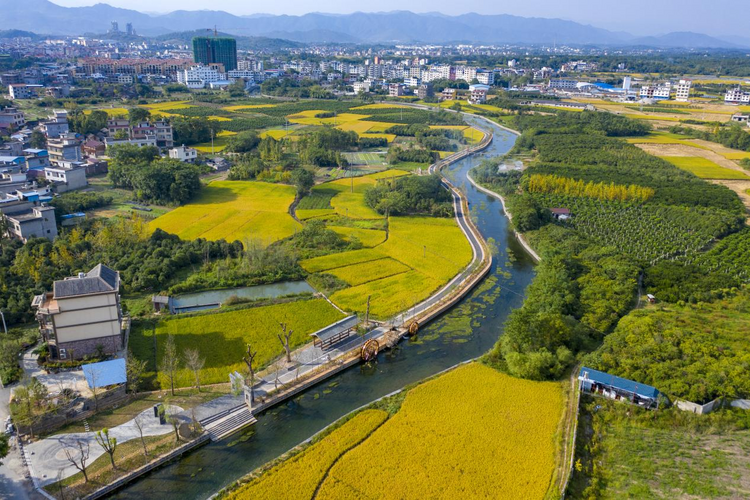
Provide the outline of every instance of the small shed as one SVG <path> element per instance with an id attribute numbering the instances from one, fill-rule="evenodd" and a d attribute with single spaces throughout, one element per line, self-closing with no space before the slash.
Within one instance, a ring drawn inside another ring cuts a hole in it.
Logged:
<path id="1" fill-rule="evenodd" d="M 550 210 L 554 219 L 557 220 L 566 220 L 571 217 L 571 213 L 570 209 L 564 208 L 551 208 Z"/>
<path id="2" fill-rule="evenodd" d="M 314 346 L 325 350 L 330 348 L 337 343 L 347 339 L 355 331 L 359 321 L 358 316 L 352 315 L 341 320 L 311 334 L 313 338 Z"/>
<path id="3" fill-rule="evenodd" d="M 164 311 L 171 312 L 170 303 L 170 297 L 163 295 L 153 295 L 152 298 L 152 303 L 154 311 L 158 313 Z"/>
<path id="4" fill-rule="evenodd" d="M 122 384 L 126 383 L 127 379 L 126 372 L 126 363 L 125 359 L 120 358 L 112 360 L 88 364 L 81 366 L 90 389 L 96 389 L 113 385 Z"/>
<path id="5" fill-rule="evenodd" d="M 581 391 L 606 397 L 612 399 L 631 402 L 647 408 L 658 408 L 658 401 L 660 393 L 657 389 L 651 386 L 613 375 L 586 367 L 582 367 L 578 377 Z"/>

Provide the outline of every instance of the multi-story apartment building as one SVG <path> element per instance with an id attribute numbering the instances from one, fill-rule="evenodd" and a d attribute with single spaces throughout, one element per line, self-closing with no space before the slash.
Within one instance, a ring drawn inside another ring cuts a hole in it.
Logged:
<path id="1" fill-rule="evenodd" d="M 661 85 L 645 85 L 641 87 L 639 95 L 643 99 L 669 99 L 671 94 L 671 82 L 667 82 Z"/>
<path id="2" fill-rule="evenodd" d="M 41 122 L 40 127 L 42 131 L 49 140 L 51 138 L 56 139 L 63 135 L 67 135 L 69 132 L 69 125 L 67 117 L 67 110 L 54 110 L 52 114 L 48 116 L 48 120 Z"/>
<path id="3" fill-rule="evenodd" d="M 392 97 L 399 97 L 405 95 L 405 88 L 404 84 L 398 83 L 392 83 L 388 85 L 389 89 L 389 96 Z"/>
<path id="4" fill-rule="evenodd" d="M 25 117 L 23 112 L 14 107 L 6 107 L 0 111 L 0 130 L 8 131 L 11 130 L 18 130 L 24 126 L 26 122 Z"/>
<path id="5" fill-rule="evenodd" d="M 416 94 L 420 99 L 424 99 L 428 97 L 434 97 L 434 92 L 432 84 L 428 83 L 423 83 L 425 84 L 421 84 L 417 87 Z"/>
<path id="6" fill-rule="evenodd" d="M 237 57 L 236 40 L 231 38 L 213 37 L 196 37 L 192 39 L 194 62 L 199 64 L 206 65 L 218 63 L 223 65 L 225 71 L 229 71 L 237 69 Z"/>
<path id="7" fill-rule="evenodd" d="M 130 129 L 130 139 L 137 140 L 143 140 L 151 137 L 155 138 L 157 146 L 161 148 L 169 148 L 173 147 L 173 130 L 171 124 L 164 120 L 157 120 L 150 122 L 147 121 L 135 124 Z"/>
<path id="8" fill-rule="evenodd" d="M 726 103 L 737 104 L 750 104 L 750 92 L 745 92 L 741 87 L 737 86 L 737 87 L 729 89 L 726 91 L 724 99 Z"/>
<path id="9" fill-rule="evenodd" d="M 120 285 L 120 274 L 101 263 L 86 273 L 81 273 L 77 276 L 54 282 L 52 291 L 34 297 L 32 306 L 36 311 L 42 337 L 49 347 L 51 360 L 81 359 L 85 356 L 101 353 L 109 355 L 115 354 L 123 348 L 125 344 L 119 293 Z"/>
<path id="10" fill-rule="evenodd" d="M 174 77 L 180 72 L 195 64 L 189 59 L 144 59 L 132 58 L 120 59 L 98 58 L 88 58 L 82 60 L 79 65 L 77 73 L 84 75 L 102 75 L 106 77 L 118 75 L 157 75 Z"/>
<path id="11" fill-rule="evenodd" d="M 486 102 L 490 86 L 483 84 L 473 84 L 475 85 L 470 85 L 469 89 L 470 93 L 468 101 L 471 104 L 482 104 Z"/>
<path id="12" fill-rule="evenodd" d="M 18 239 L 25 243 L 30 239 L 36 237 L 43 237 L 52 240 L 58 235 L 54 207 L 41 205 L 37 206 L 35 203 L 13 197 L 2 200 L 0 204 L 0 217 L 4 217 L 7 237 Z"/>
<path id="13" fill-rule="evenodd" d="M 556 78 L 558 79 L 550 79 L 549 86 L 550 89 L 570 90 L 574 90 L 579 82 L 575 80 L 569 79 Z"/>
<path id="14" fill-rule="evenodd" d="M 455 68 L 455 80 L 461 80 L 465 81 L 470 84 L 477 76 L 477 68 L 469 66 L 459 66 Z"/>
<path id="15" fill-rule="evenodd" d="M 36 90 L 38 86 L 34 86 L 23 84 L 9 84 L 8 87 L 10 98 L 14 100 L 19 99 L 31 99 L 37 97 Z"/>
<path id="16" fill-rule="evenodd" d="M 67 133 L 54 138 L 48 138 L 47 145 L 50 161 L 51 163 L 56 164 L 67 161 L 80 161 L 82 158 L 81 141 L 74 133 Z"/>
<path id="17" fill-rule="evenodd" d="M 493 71 L 483 70 L 478 70 L 476 74 L 476 78 L 479 83 L 487 85 L 494 85 L 495 81 L 495 75 Z"/>
<path id="18" fill-rule="evenodd" d="M 176 74 L 178 82 L 185 85 L 191 89 L 204 89 L 209 83 L 221 81 L 225 79 L 225 75 L 219 72 L 216 67 L 197 65 Z"/>
<path id="19" fill-rule="evenodd" d="M 675 101 L 686 102 L 689 100 L 689 95 L 692 84 L 692 81 L 688 79 L 681 79 L 676 86 L 675 91 Z"/>
<path id="20" fill-rule="evenodd" d="M 169 150 L 169 157 L 180 161 L 185 162 L 191 163 L 197 160 L 197 149 L 187 147 L 184 145 L 178 146 Z"/>

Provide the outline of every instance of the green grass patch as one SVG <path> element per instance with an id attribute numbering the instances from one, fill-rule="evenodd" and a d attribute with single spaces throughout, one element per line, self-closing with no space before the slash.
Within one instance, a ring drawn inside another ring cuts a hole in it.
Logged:
<path id="1" fill-rule="evenodd" d="M 256 362 L 258 368 L 265 366 L 281 354 L 284 349 L 276 335 L 280 330 L 279 322 L 285 322 L 292 331 L 291 346 L 298 347 L 310 341 L 310 334 L 342 318 L 341 314 L 324 299 L 311 299 L 223 312 L 216 312 L 182 316 L 178 315 L 161 321 L 156 325 L 156 357 L 153 352 L 154 341 L 146 339 L 132 343 L 133 352 L 139 359 L 156 359 L 159 363 L 163 355 L 163 347 L 169 334 L 173 335 L 178 350 L 181 354 L 187 348 L 196 348 L 206 360 L 201 376 L 202 384 L 227 383 L 229 373 L 235 371 L 245 372 L 246 366 L 242 360 L 248 342 L 257 353 Z M 183 387 L 192 385 L 192 374 L 182 367 L 177 375 L 177 385 Z M 160 374 L 161 387 L 166 388 L 162 373 Z"/>

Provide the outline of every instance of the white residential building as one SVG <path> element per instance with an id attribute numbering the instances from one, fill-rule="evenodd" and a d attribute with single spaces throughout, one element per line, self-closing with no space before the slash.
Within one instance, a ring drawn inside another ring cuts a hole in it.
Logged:
<path id="1" fill-rule="evenodd" d="M 225 80 L 225 75 L 221 73 L 214 67 L 200 65 L 196 65 L 177 73 L 178 82 L 186 86 L 191 89 L 203 89 L 210 83 Z"/>
<path id="2" fill-rule="evenodd" d="M 370 81 L 356 81 L 358 82 L 353 82 L 352 86 L 355 94 L 358 94 L 362 92 L 370 92 Z"/>
<path id="3" fill-rule="evenodd" d="M 493 71 L 481 70 L 477 70 L 476 77 L 477 81 L 481 84 L 490 85 L 494 85 L 495 81 L 495 75 Z"/>
<path id="4" fill-rule="evenodd" d="M 468 100 L 469 104 L 482 104 L 486 102 L 488 92 L 490 87 L 484 84 L 474 84 L 469 87 L 470 94 Z"/>
<path id="5" fill-rule="evenodd" d="M 183 162 L 194 162 L 197 158 L 197 149 L 187 147 L 184 145 L 181 146 L 178 146 L 169 150 L 169 157 Z"/>
<path id="6" fill-rule="evenodd" d="M 470 84 L 477 76 L 477 68 L 468 66 L 459 66 L 455 68 L 455 80 L 461 80 L 465 81 Z"/>
<path id="7" fill-rule="evenodd" d="M 675 98 L 676 101 L 685 102 L 689 101 L 689 95 L 692 83 L 692 81 L 687 79 L 681 79 L 676 87 Z"/>
<path id="8" fill-rule="evenodd" d="M 404 84 L 408 87 L 417 87 L 419 86 L 421 82 L 419 78 L 415 77 L 408 77 L 404 79 Z"/>
<path id="9" fill-rule="evenodd" d="M 641 87 L 639 95 L 641 99 L 669 99 L 671 92 L 671 82 L 667 82 L 661 85 L 645 85 Z"/>
<path id="10" fill-rule="evenodd" d="M 551 79 L 549 83 L 549 88 L 552 89 L 573 90 L 577 88 L 578 81 L 570 79 Z"/>
<path id="11" fill-rule="evenodd" d="M 726 91 L 724 99 L 726 103 L 737 104 L 750 104 L 750 92 L 745 92 L 740 86 L 733 88 Z"/>

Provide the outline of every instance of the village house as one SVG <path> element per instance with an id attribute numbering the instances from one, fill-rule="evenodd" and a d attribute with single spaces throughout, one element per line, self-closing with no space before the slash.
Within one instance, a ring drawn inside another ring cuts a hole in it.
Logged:
<path id="1" fill-rule="evenodd" d="M 50 358 L 54 360 L 78 359 L 97 354 L 112 355 L 124 348 L 125 341 L 122 325 L 122 315 L 119 292 L 120 288 L 120 274 L 101 263 L 86 273 L 54 282 L 53 291 L 34 297 L 32 306 L 36 311 L 42 337 L 49 346 Z"/>

